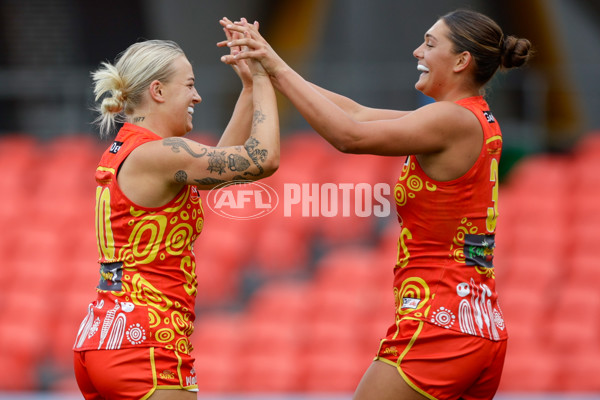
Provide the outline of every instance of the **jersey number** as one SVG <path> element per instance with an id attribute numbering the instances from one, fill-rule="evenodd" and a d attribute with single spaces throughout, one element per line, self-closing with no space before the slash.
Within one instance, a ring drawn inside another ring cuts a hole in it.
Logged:
<path id="1" fill-rule="evenodd" d="M 492 159 L 491 163 L 490 172 L 490 181 L 495 183 L 492 190 L 492 197 L 493 207 L 488 207 L 487 211 L 486 228 L 488 232 L 492 233 L 495 231 L 497 218 L 498 214 L 498 187 L 499 183 L 498 176 L 498 163 L 497 159 Z"/>
<path id="2" fill-rule="evenodd" d="M 111 225 L 110 215 L 111 211 L 110 206 L 110 193 L 109 189 L 98 186 L 96 193 L 96 205 L 95 220 L 99 254 L 103 260 L 115 260 L 115 251 L 114 238 Z"/>

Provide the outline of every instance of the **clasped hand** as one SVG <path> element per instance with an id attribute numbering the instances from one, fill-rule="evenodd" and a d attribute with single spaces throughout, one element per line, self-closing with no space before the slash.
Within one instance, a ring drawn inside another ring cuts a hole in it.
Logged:
<path id="1" fill-rule="evenodd" d="M 224 29 L 227 40 L 216 43 L 218 47 L 230 47 L 230 54 L 221 57 L 221 61 L 225 63 L 239 68 L 242 61 L 248 61 L 248 65 L 253 75 L 260 74 L 267 74 L 274 77 L 285 67 L 285 64 L 273 50 L 267 41 L 263 38 L 259 32 L 259 22 L 249 24 L 244 17 L 239 21 L 233 22 L 227 18 L 222 18 L 220 22 Z"/>

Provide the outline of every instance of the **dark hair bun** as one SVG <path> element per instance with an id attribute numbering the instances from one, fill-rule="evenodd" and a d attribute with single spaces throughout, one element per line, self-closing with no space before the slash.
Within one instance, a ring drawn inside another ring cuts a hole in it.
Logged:
<path id="1" fill-rule="evenodd" d="M 527 62 L 531 55 L 531 42 L 526 39 L 518 38 L 514 36 L 507 36 L 504 40 L 504 45 L 502 49 L 501 62 L 501 66 L 508 69 L 522 66 Z"/>

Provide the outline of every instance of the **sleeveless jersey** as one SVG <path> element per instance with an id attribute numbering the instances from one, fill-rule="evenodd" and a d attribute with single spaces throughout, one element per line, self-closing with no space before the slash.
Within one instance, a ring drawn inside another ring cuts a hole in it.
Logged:
<path id="1" fill-rule="evenodd" d="M 495 241 L 496 220 L 498 215 L 498 168 L 502 145 L 502 137 L 498 124 L 489 110 L 489 106 L 481 96 L 477 96 L 460 100 L 455 103 L 475 113 L 483 129 L 484 139 L 480 154 L 474 165 L 460 178 L 445 182 L 435 181 L 426 175 L 414 156 L 408 156 L 394 190 L 401 231 L 398 243 L 398 254 L 394 274 L 394 290 L 396 309 L 396 324 L 404 318 L 417 319 L 449 329 L 497 341 L 507 339 L 503 316 L 497 301 L 493 260 Z"/>
<path id="2" fill-rule="evenodd" d="M 204 216 L 196 186 L 186 186 L 165 206 L 157 208 L 140 207 L 129 200 L 121 190 L 117 181 L 117 173 L 123 161 L 136 148 L 142 144 L 162 138 L 148 130 L 131 124 L 124 124 L 111 146 L 103 154 L 95 175 L 97 181 L 95 222 L 100 264 L 100 279 L 97 288 L 97 299 L 88 306 L 88 313 L 81 324 L 73 350 L 120 349 L 138 346 L 151 347 L 161 347 L 188 354 L 192 351 L 189 338 L 193 331 L 195 315 L 194 309 L 197 285 L 193 244 L 203 227 Z"/>

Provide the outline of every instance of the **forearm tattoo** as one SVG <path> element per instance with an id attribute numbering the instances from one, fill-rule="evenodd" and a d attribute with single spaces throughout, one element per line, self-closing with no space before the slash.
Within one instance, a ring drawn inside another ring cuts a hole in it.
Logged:
<path id="1" fill-rule="evenodd" d="M 258 148 L 260 143 L 255 137 L 250 137 L 244 146 L 247 152 L 251 159 L 258 169 L 259 171 L 258 173 L 254 174 L 249 171 L 245 172 L 244 175 L 258 176 L 264 174 L 264 169 L 261 164 L 266 160 L 268 154 L 268 150 Z"/>
<path id="2" fill-rule="evenodd" d="M 256 129 L 257 125 L 265 121 L 266 117 L 266 115 L 259 110 L 255 110 L 253 114 L 252 127 L 252 133 L 254 133 Z"/>
<path id="3" fill-rule="evenodd" d="M 208 150 L 206 147 L 202 148 L 200 153 L 196 153 L 196 152 L 192 150 L 188 143 L 184 140 L 180 138 L 174 137 L 168 137 L 170 138 L 165 138 L 162 142 L 164 146 L 171 147 L 171 150 L 175 153 L 179 153 L 182 149 L 193 157 L 198 158 L 202 157 L 206 154 Z"/>

